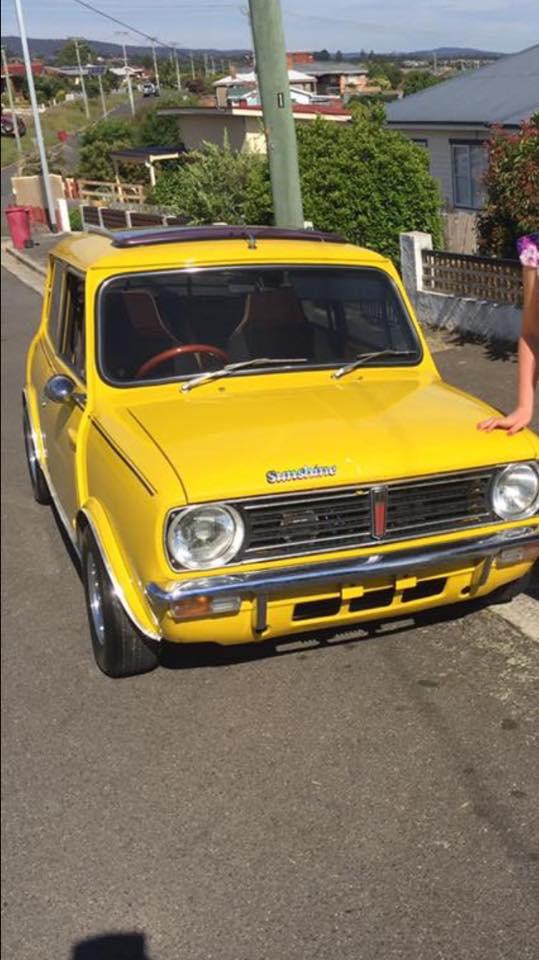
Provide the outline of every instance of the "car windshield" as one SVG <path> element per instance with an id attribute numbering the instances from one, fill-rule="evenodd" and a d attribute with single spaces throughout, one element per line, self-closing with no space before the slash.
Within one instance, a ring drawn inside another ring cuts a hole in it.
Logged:
<path id="1" fill-rule="evenodd" d="M 99 361 L 101 373 L 110 382 L 129 385 L 195 377 L 205 372 L 259 358 L 271 360 L 267 370 L 279 371 L 278 359 L 293 361 L 288 370 L 341 367 L 354 362 L 359 355 L 373 354 L 367 365 L 417 364 L 422 354 L 413 326 L 390 278 L 382 271 L 370 268 L 320 267 L 263 267 L 229 268 L 123 275 L 106 283 L 100 296 Z M 235 377 L 265 370 L 259 362 L 253 369 L 238 367 Z"/>

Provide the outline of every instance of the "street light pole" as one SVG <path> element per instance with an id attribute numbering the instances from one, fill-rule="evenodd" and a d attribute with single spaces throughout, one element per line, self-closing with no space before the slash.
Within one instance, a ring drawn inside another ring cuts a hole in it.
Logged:
<path id="1" fill-rule="evenodd" d="M 193 54 L 191 51 L 190 55 L 191 69 L 192 78 L 195 79 L 196 74 L 195 73 L 195 67 Z"/>
<path id="2" fill-rule="evenodd" d="M 160 87 L 160 83 L 159 76 L 155 41 L 152 42 L 153 50 L 154 79 L 156 88 L 159 93 Z"/>
<path id="3" fill-rule="evenodd" d="M 178 54 L 177 49 L 175 44 L 174 47 L 174 58 L 176 74 L 177 88 L 180 93 L 182 89 L 180 69 L 179 64 Z"/>
<path id="4" fill-rule="evenodd" d="M 132 87 L 131 78 L 129 71 L 128 64 L 126 48 L 125 42 L 122 43 L 123 51 L 123 55 L 127 86 L 130 105 L 132 116 L 135 116 L 135 107 Z"/>
<path id="5" fill-rule="evenodd" d="M 74 41 L 76 53 L 77 62 L 79 70 L 79 75 L 81 87 L 84 103 L 85 111 L 87 119 L 90 119 L 90 112 L 84 77 L 81 61 L 78 41 L 75 37 Z"/>
<path id="6" fill-rule="evenodd" d="M 26 73 L 28 87 L 34 122 L 36 138 L 40 159 L 46 202 L 51 230 L 56 233 L 57 221 L 55 207 L 50 183 L 48 163 L 43 138 L 35 88 L 33 77 L 31 60 L 28 46 L 25 23 L 22 9 L 21 0 L 15 0 L 16 12 Z"/>
<path id="7" fill-rule="evenodd" d="M 98 77 L 98 83 L 99 87 L 103 118 L 107 117 L 107 110 L 106 101 L 101 74 L 99 72 Z"/>
<path id="8" fill-rule="evenodd" d="M 280 0 L 249 0 L 251 24 L 253 36 L 257 76 L 261 99 L 269 162 L 275 222 L 277 226 L 303 228 L 304 223 L 298 162 L 296 134 L 290 96 L 286 55 Z"/>
<path id="9" fill-rule="evenodd" d="M 14 131 L 17 151 L 19 155 L 22 155 L 22 146 L 17 116 L 15 112 L 14 98 L 11 80 L 9 73 L 8 65 L 4 46 L 1 47 L 2 62 L 6 83 L 11 114 L 13 119 Z"/>

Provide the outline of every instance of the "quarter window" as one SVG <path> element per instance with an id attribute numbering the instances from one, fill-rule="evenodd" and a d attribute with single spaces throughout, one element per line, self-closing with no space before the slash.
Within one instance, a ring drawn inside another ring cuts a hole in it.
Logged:
<path id="1" fill-rule="evenodd" d="M 453 185 L 454 206 L 472 209 L 481 209 L 484 203 L 484 192 L 483 177 L 487 164 L 487 156 L 484 144 L 480 142 L 476 143 L 455 142 L 451 143 L 451 157 Z"/>
<path id="2" fill-rule="evenodd" d="M 82 278 L 68 271 L 66 275 L 64 306 L 62 344 L 61 354 L 62 358 L 83 380 L 85 376 L 85 348 L 84 325 L 84 282 Z"/>
<path id="3" fill-rule="evenodd" d="M 60 350 L 63 285 L 65 272 L 63 264 L 59 260 L 51 259 L 52 279 L 52 283 L 49 301 L 49 307 L 47 325 L 48 333 L 51 341 L 56 350 Z"/>

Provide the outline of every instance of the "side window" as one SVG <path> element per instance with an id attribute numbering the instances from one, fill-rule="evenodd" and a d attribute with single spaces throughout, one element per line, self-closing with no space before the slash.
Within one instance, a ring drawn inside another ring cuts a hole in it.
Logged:
<path id="1" fill-rule="evenodd" d="M 84 296 L 84 280 L 79 276 L 67 271 L 66 275 L 63 320 L 63 327 L 61 356 L 79 375 L 83 380 L 85 376 Z"/>
<path id="2" fill-rule="evenodd" d="M 49 305 L 47 324 L 48 333 L 52 343 L 56 351 L 60 351 L 63 287 L 65 271 L 64 265 L 58 260 L 52 259 L 51 263 L 52 273 L 52 284 Z"/>

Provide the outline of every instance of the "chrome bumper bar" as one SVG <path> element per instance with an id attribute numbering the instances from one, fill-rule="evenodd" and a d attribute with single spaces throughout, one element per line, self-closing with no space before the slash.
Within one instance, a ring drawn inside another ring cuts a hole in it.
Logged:
<path id="1" fill-rule="evenodd" d="M 242 598 L 257 598 L 266 600 L 269 596 L 300 588 L 341 586 L 353 584 L 361 585 L 369 580 L 385 576 L 418 575 L 432 567 L 457 561 L 475 563 L 486 560 L 491 562 L 503 550 L 525 547 L 539 547 L 539 525 L 508 530 L 484 537 L 471 538 L 444 544 L 372 554 L 351 559 L 289 566 L 229 575 L 225 574 L 171 582 L 164 584 L 150 583 L 146 590 L 149 600 L 158 607 L 167 607 L 180 601 L 202 596 L 209 597 L 238 596 Z M 488 575 L 489 563 L 482 580 Z"/>

